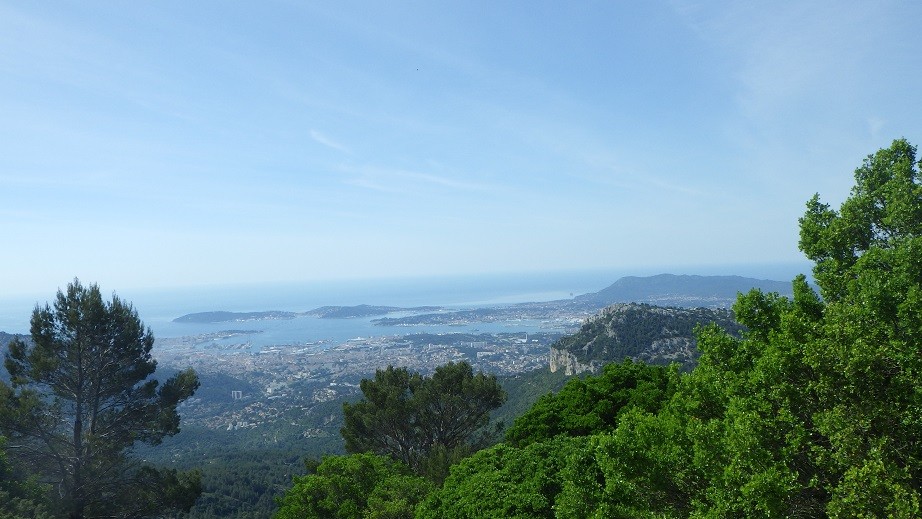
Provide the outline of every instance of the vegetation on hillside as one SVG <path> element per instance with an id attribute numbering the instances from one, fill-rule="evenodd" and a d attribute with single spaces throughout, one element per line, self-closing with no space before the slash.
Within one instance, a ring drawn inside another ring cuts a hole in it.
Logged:
<path id="1" fill-rule="evenodd" d="M 6 445 L 5 439 L 0 436 L 0 519 L 18 519 L 22 518 L 37 519 L 44 519 L 52 517 L 42 502 L 42 498 L 44 489 L 38 484 L 9 463 L 3 449 Z"/>
<path id="2" fill-rule="evenodd" d="M 390 457 L 368 453 L 325 457 L 309 474 L 295 479 L 293 486 L 280 501 L 281 507 L 275 518 L 280 519 L 298 519 L 306 517 L 322 517 L 379 519 L 405 517 L 412 517 L 418 503 L 433 490 L 433 483 L 425 478 L 413 474 L 408 466 Z"/>
<path id="3" fill-rule="evenodd" d="M 426 474 L 438 482 L 445 476 L 450 463 L 488 445 L 496 431 L 488 427 L 491 412 L 505 401 L 506 395 L 495 376 L 479 373 L 475 375 L 469 362 L 459 362 L 437 367 L 432 377 L 411 373 L 405 368 L 390 367 L 376 372 L 374 379 L 366 379 L 361 382 L 363 397 L 359 402 L 343 404 L 344 424 L 342 431 L 346 451 L 352 453 L 370 452 L 391 456 L 421 475 Z"/>
<path id="4" fill-rule="evenodd" d="M 559 339 L 551 348 L 568 351 L 582 364 L 616 362 L 629 358 L 655 364 L 666 364 L 677 362 L 691 366 L 697 358 L 698 351 L 695 346 L 695 331 L 698 326 L 715 323 L 736 336 L 743 329 L 734 319 L 731 311 L 726 309 L 657 307 L 646 304 L 616 304 L 608 307 L 586 321 L 576 333 Z"/>
<path id="5" fill-rule="evenodd" d="M 679 380 L 679 373 L 676 366 L 668 367 L 647 365 L 626 360 L 622 363 L 607 364 L 599 376 L 571 379 L 559 392 L 543 396 L 526 412 L 517 418 L 505 434 L 505 441 L 513 446 L 519 447 L 561 436 L 579 437 L 605 432 L 614 428 L 622 415 L 627 409 L 637 408 L 647 412 L 656 412 L 675 393 Z"/>

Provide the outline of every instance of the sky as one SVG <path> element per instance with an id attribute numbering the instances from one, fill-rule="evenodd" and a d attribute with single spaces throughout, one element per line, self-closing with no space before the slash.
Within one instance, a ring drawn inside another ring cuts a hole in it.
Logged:
<path id="1" fill-rule="evenodd" d="M 6 294 L 52 293 L 76 277 L 108 290 L 147 287 L 651 267 L 682 274 L 690 268 L 803 262 L 797 247 L 797 221 L 814 192 L 836 207 L 849 194 L 855 170 L 866 156 L 900 138 L 921 141 L 922 3 L 846 1 L 697 2 L 692 0 L 629 2 L 458 1 L 316 2 L 282 1 L 26 2 L 0 0 L 0 285 Z"/>

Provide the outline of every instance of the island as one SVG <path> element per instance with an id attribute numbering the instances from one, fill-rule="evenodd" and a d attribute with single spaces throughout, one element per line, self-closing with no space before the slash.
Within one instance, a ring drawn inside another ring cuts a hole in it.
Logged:
<path id="1" fill-rule="evenodd" d="M 336 319 L 342 319 L 368 317 L 383 315 L 398 312 L 435 312 L 441 310 L 441 307 L 435 306 L 426 306 L 407 308 L 388 306 L 378 306 L 363 304 L 354 306 L 325 306 L 314 309 L 305 314 L 321 318 Z"/>
<path id="2" fill-rule="evenodd" d="M 209 323 L 232 322 L 254 321 L 265 320 L 290 320 L 302 315 L 294 312 L 278 311 L 242 312 L 216 311 L 190 313 L 174 319 L 173 322 L 182 323 Z"/>

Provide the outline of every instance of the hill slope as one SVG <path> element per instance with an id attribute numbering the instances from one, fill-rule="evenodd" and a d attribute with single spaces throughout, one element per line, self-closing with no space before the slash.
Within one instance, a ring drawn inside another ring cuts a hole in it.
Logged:
<path id="1" fill-rule="evenodd" d="M 757 288 L 765 292 L 777 292 L 782 295 L 791 296 L 791 283 L 734 276 L 708 276 L 661 274 L 656 276 L 642 277 L 630 276 L 622 278 L 601 291 L 577 296 L 576 300 L 608 305 L 619 303 L 645 303 L 663 306 L 726 308 L 730 307 L 736 299 L 737 293 Z"/>
<path id="2" fill-rule="evenodd" d="M 687 365 L 694 363 L 698 356 L 694 331 L 697 326 L 715 322 L 731 333 L 738 334 L 743 328 L 733 320 L 732 312 L 724 308 L 692 308 L 658 307 L 645 304 L 616 304 L 606 308 L 596 315 L 587 319 L 578 332 L 562 338 L 551 346 L 550 357 L 550 371 L 564 370 L 567 375 L 588 371 L 596 372 L 602 364 L 621 361 L 628 358 L 654 364 L 665 364 L 677 362 Z"/>

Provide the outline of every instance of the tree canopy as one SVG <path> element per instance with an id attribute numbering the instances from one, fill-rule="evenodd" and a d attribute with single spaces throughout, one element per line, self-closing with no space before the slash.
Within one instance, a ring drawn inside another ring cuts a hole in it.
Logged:
<path id="1" fill-rule="evenodd" d="M 33 481 L 29 481 L 27 477 L 22 474 L 17 474 L 15 468 L 8 463 L 3 447 L 5 446 L 5 439 L 0 435 L 0 519 L 43 519 L 52 517 L 42 502 L 42 489 Z"/>
<path id="2" fill-rule="evenodd" d="M 390 457 L 368 453 L 339 456 L 326 456 L 311 474 L 295 477 L 293 485 L 279 501 L 281 507 L 274 517 L 278 519 L 291 519 L 317 517 L 341 519 L 412 519 L 416 506 L 433 488 L 432 482 L 424 478 L 412 475 L 408 467 Z"/>
<path id="3" fill-rule="evenodd" d="M 157 365 L 150 355 L 154 340 L 151 331 L 143 325 L 133 307 L 116 296 L 105 302 L 97 285 L 83 286 L 77 279 L 63 292 L 59 291 L 53 306 L 36 307 L 31 318 L 31 343 L 16 339 L 10 345 L 5 364 L 11 378 L 10 385 L 0 382 L 0 431 L 8 437 L 7 451 L 17 466 L 32 472 L 38 480 L 51 486 L 54 508 L 73 518 L 113 516 L 140 517 L 173 508 L 188 509 L 201 491 L 197 474 L 181 474 L 141 466 L 127 454 L 136 442 L 155 444 L 179 431 L 177 405 L 192 395 L 199 384 L 194 370 L 183 371 L 161 385 L 152 377 Z"/>
<path id="4" fill-rule="evenodd" d="M 555 501 L 564 483 L 564 468 L 572 456 L 586 448 L 588 443 L 587 438 L 571 438 L 559 437 L 549 441 L 533 443 L 523 448 L 516 448 L 506 444 L 500 444 L 483 450 L 461 461 L 451 469 L 451 473 L 440 488 L 431 493 L 418 507 L 416 517 L 422 519 L 456 519 L 482 517 L 527 518 L 554 518 Z"/>
<path id="5" fill-rule="evenodd" d="M 346 403 L 343 408 L 345 425 L 342 429 L 346 450 L 351 453 L 372 452 L 391 456 L 409 466 L 417 473 L 426 473 L 439 479 L 438 473 L 444 473 L 451 461 L 483 447 L 492 437 L 488 424 L 491 411 L 502 404 L 506 396 L 495 376 L 475 373 L 468 362 L 441 365 L 430 378 L 405 369 L 391 367 L 377 371 L 374 379 L 364 379 L 360 385 L 364 398 L 355 404 Z"/>
<path id="6" fill-rule="evenodd" d="M 505 440 L 512 445 L 521 446 L 550 439 L 558 435 L 574 436 L 585 436 L 608 431 L 614 428 L 623 412 L 634 407 L 650 412 L 657 412 L 675 391 L 679 378 L 678 367 L 653 366 L 628 360 L 620 363 L 605 364 L 601 375 L 572 379 L 558 392 L 542 396 L 528 411 L 516 418 L 512 427 L 506 432 Z"/>
<path id="7" fill-rule="evenodd" d="M 801 222 L 800 247 L 816 264 L 814 272 L 824 303 L 811 303 L 816 317 L 813 339 L 804 345 L 804 363 L 812 372 L 811 391 L 821 405 L 813 415 L 816 431 L 824 440 L 817 449 L 817 464 L 829 477 L 829 511 L 844 515 L 880 514 L 919 515 L 922 484 L 922 334 L 922 185 L 915 147 L 901 139 L 867 158 L 855 173 L 855 184 L 849 197 L 837 212 L 813 197 Z"/>

